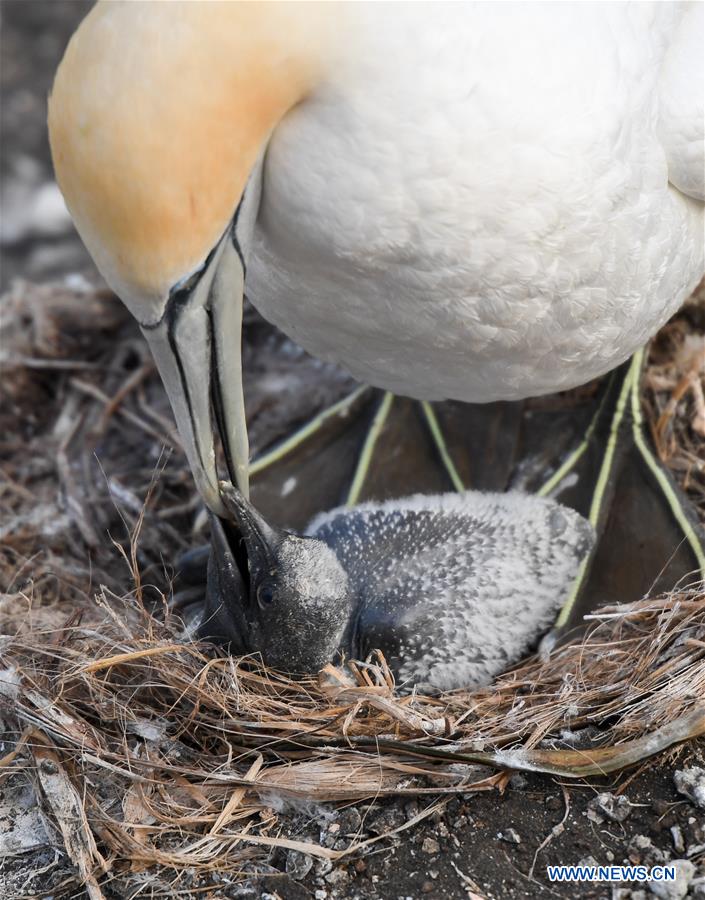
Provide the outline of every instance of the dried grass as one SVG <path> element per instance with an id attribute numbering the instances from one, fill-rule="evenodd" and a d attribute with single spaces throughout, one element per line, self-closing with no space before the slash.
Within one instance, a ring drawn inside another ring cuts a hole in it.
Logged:
<path id="1" fill-rule="evenodd" d="M 125 365 L 134 333 L 104 343 L 96 337 L 80 380 L 57 342 L 50 341 L 51 355 L 37 336 L 55 331 L 16 327 L 28 314 L 51 315 L 25 284 L 5 304 L 12 354 L 5 357 L 12 401 L 3 449 L 3 540 L 0 572 L 5 588 L 0 611 L 0 713 L 22 739 L 0 762 L 0 781 L 16 770 L 34 771 L 39 794 L 92 898 L 102 897 L 101 879 L 149 870 L 237 873 L 273 847 L 299 850 L 324 859 L 339 859 L 380 839 L 353 840 L 342 850 L 294 840 L 281 828 L 281 803 L 348 802 L 383 796 L 465 793 L 503 786 L 506 768 L 551 772 L 570 778 L 615 771 L 705 731 L 705 591 L 697 585 L 627 606 L 599 610 L 582 638 L 555 651 L 547 662 L 532 657 L 483 690 L 399 697 L 382 656 L 344 669 L 330 666 L 317 677 L 295 680 L 263 667 L 257 659 L 214 655 L 208 647 L 179 640 L 179 625 L 167 611 L 168 570 L 155 564 L 163 545 L 177 553 L 194 522 L 196 507 L 180 456 L 156 483 L 144 459 L 157 458 L 170 423 L 149 389 L 155 378 L 144 359 Z M 687 328 L 674 321 L 653 347 L 645 402 L 660 453 L 695 498 L 705 495 L 698 387 L 704 372 L 694 360 Z M 127 429 L 143 443 L 124 459 L 138 474 L 107 502 L 99 499 L 91 457 L 97 441 L 116 442 L 124 455 Z M 25 399 L 50 395 L 61 410 L 56 421 L 24 407 Z M 124 536 L 112 549 L 100 538 L 107 525 Z M 29 360 L 62 362 L 54 368 L 26 364 Z M 92 295 L 97 309 L 113 300 Z M 73 315 L 80 318 L 83 309 L 74 296 Z"/>
<path id="2" fill-rule="evenodd" d="M 667 324 L 652 342 L 644 385 L 644 404 L 657 454 L 663 463 L 670 467 L 705 521 L 705 279 L 691 299 L 683 314 Z"/>
<path id="3" fill-rule="evenodd" d="M 29 628 L 18 627 L 18 609 L 1 623 L 3 632 L 16 628 L 2 650 L 2 714 L 24 730 L 26 754 L 8 760 L 5 771 L 36 765 L 44 797 L 64 831 L 62 815 L 74 822 L 66 848 L 81 867 L 109 852 L 113 865 L 186 867 L 206 870 L 238 867 L 253 856 L 254 848 L 278 846 L 332 859 L 353 852 L 300 843 L 280 835 L 274 806 L 287 801 L 340 802 L 389 795 L 439 794 L 487 789 L 498 783 L 498 776 L 475 765 L 543 771 L 571 777 L 614 771 L 705 730 L 705 594 L 695 589 L 600 613 L 583 639 L 558 650 L 547 663 L 533 658 L 481 691 L 449 693 L 440 697 L 397 696 L 382 658 L 356 670 L 356 679 L 331 665 L 317 678 L 295 680 L 262 667 L 256 660 L 209 656 L 199 644 L 179 644 L 173 621 L 160 622 L 136 600 L 102 595 L 99 603 L 105 615 L 99 629 L 77 624 L 43 629 L 37 612 Z M 69 801 L 56 801 L 58 787 L 47 783 L 46 760 L 64 794 L 80 796 L 83 813 L 78 826 Z M 122 796 L 121 809 L 108 801 Z"/>

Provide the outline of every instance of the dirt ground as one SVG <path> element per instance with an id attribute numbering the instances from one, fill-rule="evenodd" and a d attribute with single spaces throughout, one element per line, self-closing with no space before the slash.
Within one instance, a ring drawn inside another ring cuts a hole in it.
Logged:
<path id="1" fill-rule="evenodd" d="M 549 884 L 546 865 L 586 861 L 600 864 L 659 863 L 676 859 L 693 863 L 679 893 L 660 893 L 665 897 L 705 896 L 705 808 L 676 789 L 674 772 L 705 766 L 705 743 L 702 739 L 677 747 L 619 775 L 587 781 L 517 773 L 507 780 L 502 791 L 373 801 L 347 806 L 297 804 L 279 812 L 284 835 L 340 849 L 349 837 L 366 838 L 395 833 L 338 864 L 274 846 L 267 859 L 245 867 L 243 881 L 223 872 L 208 877 L 181 875 L 169 886 L 124 873 L 101 884 L 106 897 L 202 896 L 216 898 L 259 897 L 380 900 L 479 897 L 513 900 L 551 896 L 642 900 L 657 893 L 633 884 L 614 891 L 608 884 Z M 44 576 L 67 611 L 74 596 L 87 597 L 102 584 L 120 594 L 126 580 L 125 561 L 107 536 L 124 546 L 149 494 L 156 466 L 162 471 L 148 503 L 138 564 L 155 595 L 169 586 L 174 558 L 197 541 L 204 524 L 163 393 L 136 328 L 117 306 L 87 311 L 87 331 L 46 333 L 29 345 L 25 389 L 4 398 L 0 416 L 3 465 L 17 456 L 19 446 L 36 462 L 29 487 L 36 492 L 36 552 L 46 558 Z M 68 291 L 102 283 L 52 193 L 50 164 L 44 125 L 45 100 L 56 64 L 75 25 L 91 5 L 80 0 L 3 0 L 0 66 L 2 145 L 1 163 L 3 222 L 1 233 L 3 304 L 26 291 L 16 279 L 39 285 L 69 277 Z M 249 310 L 245 327 L 248 409 L 255 450 L 352 388 L 346 374 L 312 360 Z M 45 842 L 21 853 L 2 846 L 6 829 L 0 815 L 0 897 L 82 897 L 81 878 L 49 825 Z M 91 386 L 91 366 L 112 366 L 114 393 L 139 386 L 140 397 L 111 417 Z M 52 411 L 69 397 L 83 397 L 71 414 L 83 416 L 81 434 L 91 436 L 90 454 Z M 25 791 L 28 810 L 33 802 L 27 772 L 0 779 L 0 801 Z M 110 360 L 96 357 L 92 338 L 99 329 L 119 336 L 120 353 Z M 11 508 L 3 509 L 0 536 L 11 554 L 20 538 Z M 0 711 L 7 732 L 0 735 L 0 759 L 15 746 L 17 734 L 11 718 Z M 57 559 L 79 559 L 82 551 L 87 563 L 58 578 Z M 42 367 L 41 359 L 75 360 L 86 367 Z M 437 811 L 407 830 L 398 829 L 436 803 Z M 18 558 L 12 588 L 26 590 Z M 601 797 L 605 791 L 624 799 L 617 804 Z M 41 289 L 32 294 L 34 305 L 43 299 Z M 37 344 L 47 352 L 37 363 Z M 43 318 L 30 315 L 28 329 Z M 50 355 L 57 342 L 69 345 Z M 61 301 L 54 311 L 61 322 Z"/>

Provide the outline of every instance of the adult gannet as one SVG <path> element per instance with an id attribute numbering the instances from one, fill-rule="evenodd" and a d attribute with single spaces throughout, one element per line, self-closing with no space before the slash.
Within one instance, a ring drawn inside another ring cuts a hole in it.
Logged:
<path id="1" fill-rule="evenodd" d="M 57 178 L 80 234 L 104 276 L 137 318 L 157 360 L 199 489 L 211 510 L 224 516 L 214 455 L 214 422 L 224 446 L 230 476 L 246 494 L 248 466 L 240 365 L 241 302 L 244 289 L 261 313 L 318 357 L 339 362 L 361 381 L 416 398 L 484 401 L 525 397 L 575 386 L 611 369 L 636 352 L 682 303 L 704 272 L 703 5 L 689 4 L 336 3 L 332 4 L 99 2 L 74 35 L 58 71 L 49 106 L 49 130 Z"/>

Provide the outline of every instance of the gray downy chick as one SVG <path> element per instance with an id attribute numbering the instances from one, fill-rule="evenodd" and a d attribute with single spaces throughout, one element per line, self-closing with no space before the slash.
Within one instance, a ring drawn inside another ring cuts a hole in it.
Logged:
<path id="1" fill-rule="evenodd" d="M 350 658 L 364 659 L 374 648 L 382 650 L 400 685 L 430 691 L 483 685 L 520 658 L 552 624 L 594 539 L 592 526 L 576 512 L 548 499 L 518 493 L 496 494 L 475 492 L 413 497 L 335 509 L 314 519 L 302 536 L 274 528 L 231 486 L 222 485 L 224 502 L 235 524 L 214 520 L 206 608 L 200 635 L 230 643 L 234 653 L 260 652 L 266 664 L 288 672 L 314 672 L 341 653 Z"/>

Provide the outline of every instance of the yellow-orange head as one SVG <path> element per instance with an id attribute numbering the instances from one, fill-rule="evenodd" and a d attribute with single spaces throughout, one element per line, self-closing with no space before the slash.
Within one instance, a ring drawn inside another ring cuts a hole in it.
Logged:
<path id="1" fill-rule="evenodd" d="M 198 267 L 223 233 L 237 206 L 252 168 L 277 121 L 315 85 L 329 41 L 329 12 L 325 4 L 222 2 L 112 2 L 100 2 L 87 16 L 69 44 L 55 80 L 49 104 L 49 132 L 56 177 L 81 236 L 106 279 L 144 324 L 158 319 L 170 287 Z"/>

